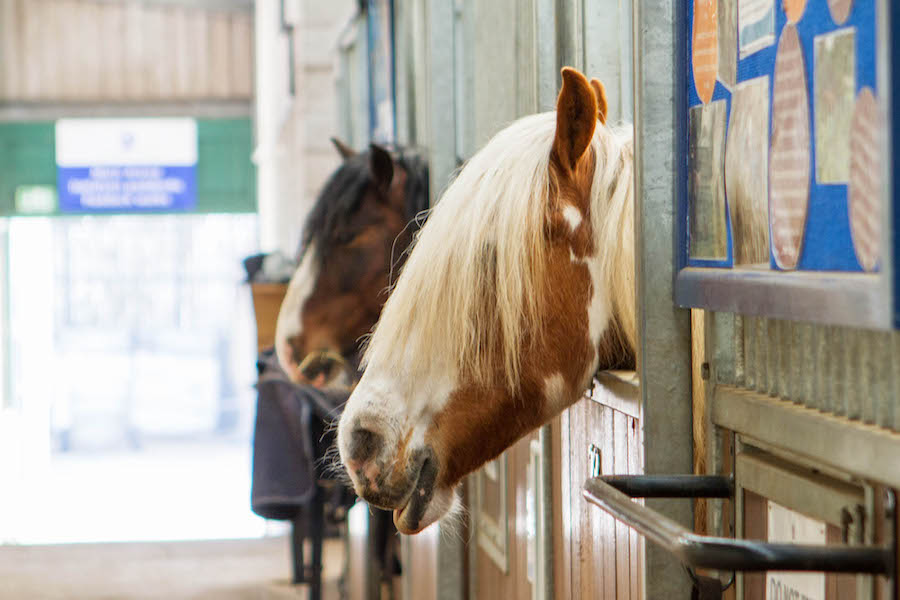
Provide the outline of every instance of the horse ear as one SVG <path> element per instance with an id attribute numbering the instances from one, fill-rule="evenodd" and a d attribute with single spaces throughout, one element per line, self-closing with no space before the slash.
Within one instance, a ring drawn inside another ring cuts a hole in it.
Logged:
<path id="1" fill-rule="evenodd" d="M 356 151 L 348 145 L 343 142 L 335 137 L 331 137 L 330 140 L 337 150 L 341 157 L 345 160 L 350 158 L 356 155 Z"/>
<path id="2" fill-rule="evenodd" d="M 573 169 L 590 144 L 598 119 L 597 99 L 593 90 L 584 75 L 569 67 L 563 67 L 562 72 L 562 86 L 557 103 L 557 125 L 553 148 L 559 161 L 564 168 Z"/>
<path id="3" fill-rule="evenodd" d="M 389 187 L 393 178 L 393 161 L 389 153 L 382 147 L 373 143 L 370 144 L 369 161 L 369 169 L 377 186 L 383 190 L 387 190 Z"/>
<path id="4" fill-rule="evenodd" d="M 597 101 L 598 111 L 598 120 L 605 125 L 607 119 L 608 111 L 608 104 L 604 86 L 598 79 L 592 77 L 590 83 Z"/>

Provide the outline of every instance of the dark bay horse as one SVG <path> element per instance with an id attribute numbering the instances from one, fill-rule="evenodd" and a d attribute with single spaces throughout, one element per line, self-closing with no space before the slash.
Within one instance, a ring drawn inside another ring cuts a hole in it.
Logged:
<path id="1" fill-rule="evenodd" d="M 441 197 L 422 228 L 370 340 L 364 359 L 364 373 L 345 407 L 338 430 L 338 449 L 357 494 L 376 506 L 394 510 L 394 523 L 402 533 L 416 533 L 460 505 L 455 490 L 461 479 L 578 400 L 597 369 L 633 363 L 635 337 L 633 155 L 632 126 L 607 127 L 607 102 L 602 85 L 567 67 L 556 111 L 524 117 L 500 132 L 469 160 Z"/>
<path id="2" fill-rule="evenodd" d="M 361 341 L 374 325 L 387 298 L 387 289 L 406 256 L 406 249 L 420 226 L 428 205 L 428 165 L 422 154 L 410 149 L 389 150 L 372 143 L 366 152 L 357 153 L 332 138 L 344 160 L 325 185 L 307 218 L 301 242 L 299 267 L 292 278 L 278 317 L 276 332 L 276 350 L 281 365 L 293 381 L 333 390 L 348 389 L 358 380 Z"/>

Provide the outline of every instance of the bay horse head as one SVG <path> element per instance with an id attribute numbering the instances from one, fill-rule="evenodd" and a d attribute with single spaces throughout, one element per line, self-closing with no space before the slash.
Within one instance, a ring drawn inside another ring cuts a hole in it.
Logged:
<path id="1" fill-rule="evenodd" d="M 502 130 L 469 160 L 449 186 L 414 241 L 413 248 L 370 339 L 364 357 L 364 373 L 344 409 L 338 431 L 339 454 L 357 493 L 371 504 L 394 511 L 394 523 L 402 533 L 416 533 L 454 509 L 458 502 L 455 488 L 461 479 L 578 400 L 598 369 L 633 364 L 635 328 L 633 224 L 633 144 L 631 127 L 606 127 L 607 104 L 602 85 L 566 67 L 556 111 L 525 117 Z"/>
<path id="2" fill-rule="evenodd" d="M 342 163 L 325 184 L 306 220 L 301 241 L 299 265 L 291 280 L 277 320 L 275 345 L 280 364 L 293 381 L 330 389 L 347 389 L 357 381 L 361 338 L 370 332 L 382 309 L 392 273 L 396 273 L 418 226 L 417 216 L 428 206 L 428 173 L 426 161 L 415 151 L 399 149 L 395 153 L 372 143 L 366 152 L 357 153 L 337 140 L 331 139 L 344 159 Z"/>

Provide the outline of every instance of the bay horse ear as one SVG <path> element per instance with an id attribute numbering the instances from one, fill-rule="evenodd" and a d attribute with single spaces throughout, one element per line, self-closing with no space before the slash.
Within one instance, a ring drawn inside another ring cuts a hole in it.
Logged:
<path id="1" fill-rule="evenodd" d="M 390 186 L 393 176 L 393 161 L 389 153 L 385 149 L 373 143 L 370 144 L 369 163 L 369 170 L 376 184 L 382 191 L 386 191 Z"/>
<path id="2" fill-rule="evenodd" d="M 598 111 L 598 120 L 605 125 L 607 119 L 608 111 L 608 104 L 604 86 L 598 79 L 592 77 L 590 83 L 597 101 Z"/>
<path id="3" fill-rule="evenodd" d="M 339 139 L 335 137 L 331 137 L 330 140 L 337 150 L 341 157 L 345 160 L 350 158 L 356 155 L 356 151 L 348 145 L 343 142 Z"/>
<path id="4" fill-rule="evenodd" d="M 589 146 L 598 120 L 597 98 L 591 86 L 581 73 L 569 67 L 563 67 L 562 72 L 563 83 L 557 102 L 557 125 L 553 148 L 560 163 L 565 168 L 572 170 Z"/>

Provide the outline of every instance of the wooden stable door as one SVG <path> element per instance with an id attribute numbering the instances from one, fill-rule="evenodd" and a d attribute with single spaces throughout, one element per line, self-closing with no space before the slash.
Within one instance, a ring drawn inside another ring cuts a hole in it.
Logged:
<path id="1" fill-rule="evenodd" d="M 536 568 L 533 551 L 535 529 L 533 525 L 533 491 L 528 473 L 532 460 L 532 450 L 538 439 L 538 433 L 532 433 L 520 440 L 497 459 L 489 464 L 473 477 L 473 489 L 470 496 L 473 500 L 470 518 L 477 522 L 470 550 L 473 598 L 536 598 Z"/>
<path id="2" fill-rule="evenodd" d="M 641 434 L 638 387 L 632 376 L 603 375 L 588 397 L 571 408 L 559 418 L 559 435 L 554 435 L 554 466 L 559 465 L 559 477 L 554 477 L 554 505 L 560 508 L 554 512 L 554 579 L 557 599 L 582 599 L 635 600 L 642 597 L 644 555 L 642 537 L 621 522 L 583 500 L 581 489 L 585 479 L 592 476 L 618 474 L 638 474 L 642 472 Z"/>
<path id="3" fill-rule="evenodd" d="M 536 461 L 539 453 L 539 433 L 530 434 L 470 479 L 470 519 L 473 529 L 470 551 L 470 600 L 501 598 L 542 600 L 552 597 L 558 600 L 591 599 L 628 600 L 642 598 L 643 542 L 635 532 L 582 499 L 581 489 L 586 477 L 602 474 L 636 474 L 641 472 L 641 435 L 637 386 L 631 375 L 603 375 L 588 395 L 551 423 L 551 487 L 544 492 L 539 489 Z M 541 501 L 550 502 L 549 520 L 540 534 Z M 540 549 L 545 542 L 553 559 L 541 556 Z"/>

